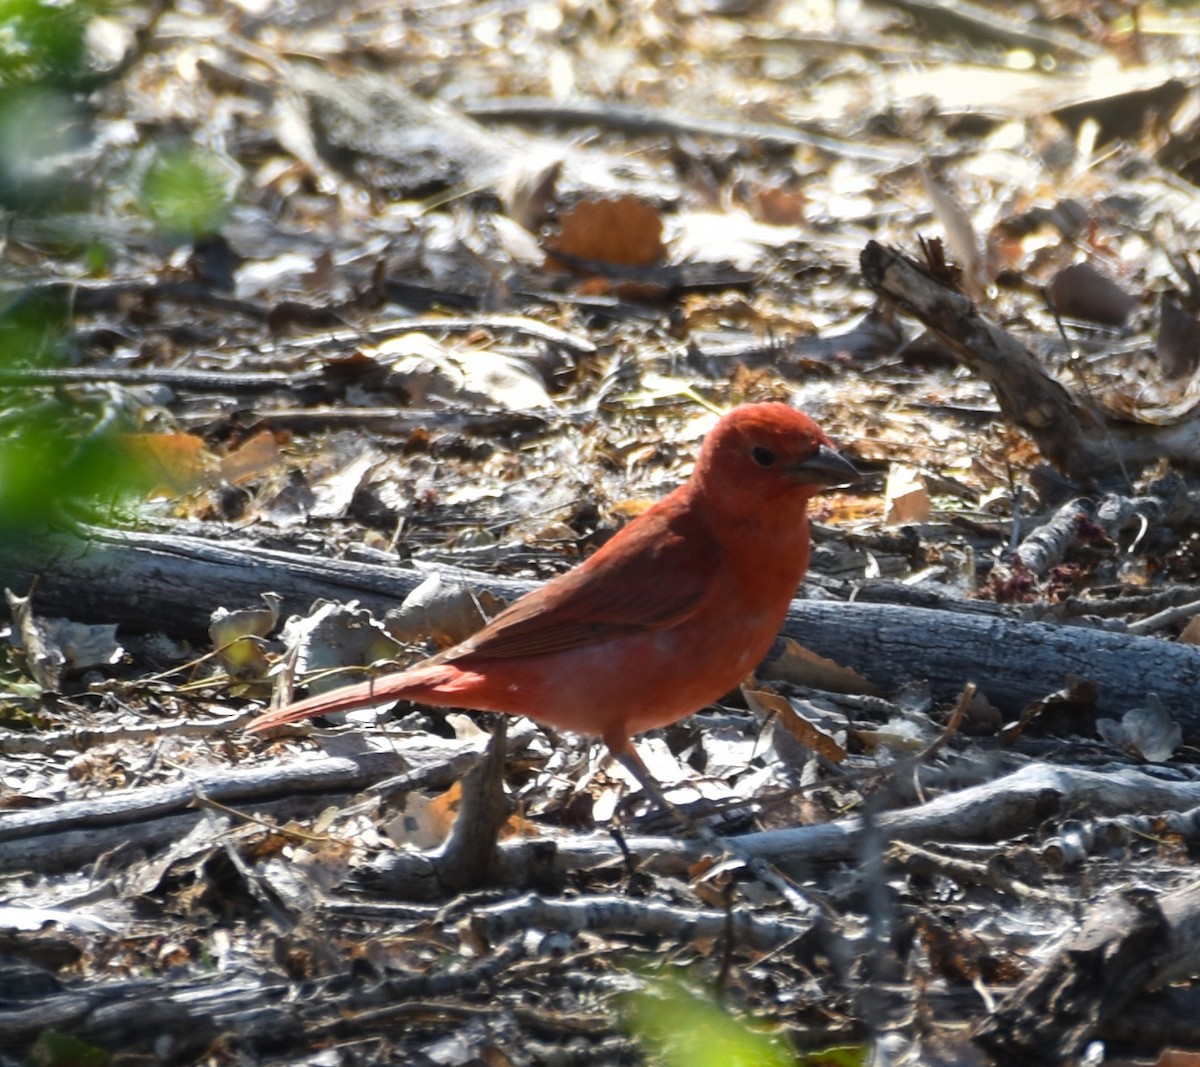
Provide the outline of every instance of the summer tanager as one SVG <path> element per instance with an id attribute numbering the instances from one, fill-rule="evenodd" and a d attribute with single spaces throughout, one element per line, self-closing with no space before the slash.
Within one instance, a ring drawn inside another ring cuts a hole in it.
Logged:
<path id="1" fill-rule="evenodd" d="M 772 644 L 809 562 L 808 501 L 820 488 L 858 480 L 858 475 L 811 419 L 781 402 L 742 405 L 723 417 L 705 438 L 691 478 L 630 523 L 581 564 L 518 600 L 467 640 L 408 669 L 305 699 L 256 718 L 247 728 L 253 732 L 316 715 L 408 700 L 433 705 L 525 715 L 544 724 L 600 738 L 654 798 L 666 803 L 631 744 L 631 735 L 675 722 L 730 691 L 760 662 Z"/>

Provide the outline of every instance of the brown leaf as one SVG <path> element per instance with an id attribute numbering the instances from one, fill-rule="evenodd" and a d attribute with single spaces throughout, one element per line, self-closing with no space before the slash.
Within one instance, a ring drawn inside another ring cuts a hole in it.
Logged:
<path id="1" fill-rule="evenodd" d="M 1177 643 L 1196 645 L 1200 645 L 1200 616 L 1193 616 L 1186 624 L 1177 639 Z"/>
<path id="2" fill-rule="evenodd" d="M 785 681 L 815 689 L 852 694 L 878 695 L 879 689 L 855 671 L 808 650 L 789 637 L 785 642 L 785 650 L 783 654 L 770 662 L 760 673 L 764 679 Z"/>
<path id="3" fill-rule="evenodd" d="M 660 262 L 666 254 L 662 239 L 662 220 L 656 209 L 635 196 L 627 195 L 615 200 L 582 200 L 560 218 L 559 233 L 546 243 L 550 253 L 560 251 L 570 256 L 617 265 L 647 267 Z M 563 265 L 551 256 L 547 259 L 547 267 L 563 269 Z"/>
<path id="4" fill-rule="evenodd" d="M 819 755 L 834 763 L 839 763 L 845 760 L 847 753 L 844 747 L 834 737 L 800 714 L 786 698 L 770 690 L 754 689 L 743 685 L 742 691 L 748 702 L 757 710 L 765 714 L 773 714 L 792 737 Z"/>
<path id="5" fill-rule="evenodd" d="M 1053 308 L 1060 316 L 1115 326 L 1123 325 L 1139 306 L 1136 300 L 1089 263 L 1078 263 L 1062 270 L 1052 279 L 1047 288 L 1047 294 Z"/>
<path id="6" fill-rule="evenodd" d="M 931 509 L 930 497 L 921 474 L 914 468 L 899 464 L 892 464 L 889 469 L 885 487 L 884 506 L 884 524 L 892 526 L 926 522 L 929 518 Z"/>
<path id="7" fill-rule="evenodd" d="M 148 495 L 180 496 L 198 487 L 204 479 L 207 455 L 203 440 L 195 435 L 183 433 L 161 434 L 129 434 L 121 436 L 120 442 L 136 471 L 136 482 L 147 487 Z"/>
<path id="8" fill-rule="evenodd" d="M 275 434 L 267 430 L 263 430 L 241 443 L 239 447 L 222 458 L 220 464 L 220 470 L 223 480 L 232 485 L 241 485 L 260 479 L 278 463 L 280 454 Z"/>
<path id="9" fill-rule="evenodd" d="M 806 200 L 802 193 L 779 187 L 765 187 L 756 191 L 753 198 L 752 210 L 755 218 L 772 225 L 797 225 L 804 221 L 804 215 Z"/>

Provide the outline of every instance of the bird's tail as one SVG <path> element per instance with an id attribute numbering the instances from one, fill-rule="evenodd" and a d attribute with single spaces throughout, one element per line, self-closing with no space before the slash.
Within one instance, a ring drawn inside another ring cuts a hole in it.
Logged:
<path id="1" fill-rule="evenodd" d="M 281 725 L 327 713 L 349 711 L 389 704 L 402 699 L 431 699 L 429 671 L 419 669 L 383 676 L 297 701 L 259 716 L 247 725 L 246 733 L 257 733 Z"/>

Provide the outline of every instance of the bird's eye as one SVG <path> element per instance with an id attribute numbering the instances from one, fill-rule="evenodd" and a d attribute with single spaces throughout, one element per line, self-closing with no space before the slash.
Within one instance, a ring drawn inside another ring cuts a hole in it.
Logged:
<path id="1" fill-rule="evenodd" d="M 754 446 L 751 451 L 751 455 L 754 461 L 761 467 L 766 468 L 772 466 L 776 460 L 776 454 L 768 448 L 761 446 Z"/>

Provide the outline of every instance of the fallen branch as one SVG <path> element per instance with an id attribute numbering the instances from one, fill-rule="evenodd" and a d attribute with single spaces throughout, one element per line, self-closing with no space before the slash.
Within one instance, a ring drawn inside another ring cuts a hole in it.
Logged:
<path id="1" fill-rule="evenodd" d="M 892 301 L 919 320 L 992 388 L 1006 421 L 1028 433 L 1044 456 L 1067 476 L 1089 485 L 1138 469 L 1162 458 L 1194 467 L 1200 454 L 1200 419 L 1191 418 L 1174 424 L 1134 424 L 1111 419 L 1089 398 L 1075 395 L 1053 377 L 1022 343 L 982 315 L 968 296 L 938 279 L 912 259 L 873 240 L 864 247 L 859 260 L 865 282 L 875 293 Z"/>
<path id="2" fill-rule="evenodd" d="M 1143 703 L 1151 691 L 1188 734 L 1200 730 L 1200 708 L 1194 698 L 1200 682 L 1200 649 L 1157 639 L 1094 629 L 899 605 L 795 600 L 782 631 L 811 650 L 857 670 L 886 690 L 911 680 L 927 680 L 938 697 L 953 700 L 969 680 L 1000 709 L 1013 713 L 1063 687 L 1071 677 L 1097 683 L 1098 711 L 1118 715 Z M 179 536 L 94 531 L 88 541 L 63 535 L 27 540 L 0 537 L 0 586 L 25 594 L 37 581 L 34 609 L 40 614 L 111 623 L 207 641 L 208 616 L 216 606 L 241 606 L 254 602 L 261 590 L 281 594 L 281 614 L 306 613 L 315 599 L 355 600 L 379 615 L 400 603 L 429 573 L 370 563 L 325 559 L 231 542 L 220 543 Z M 446 574 L 510 599 L 534 588 L 534 584 L 447 569 Z"/>

